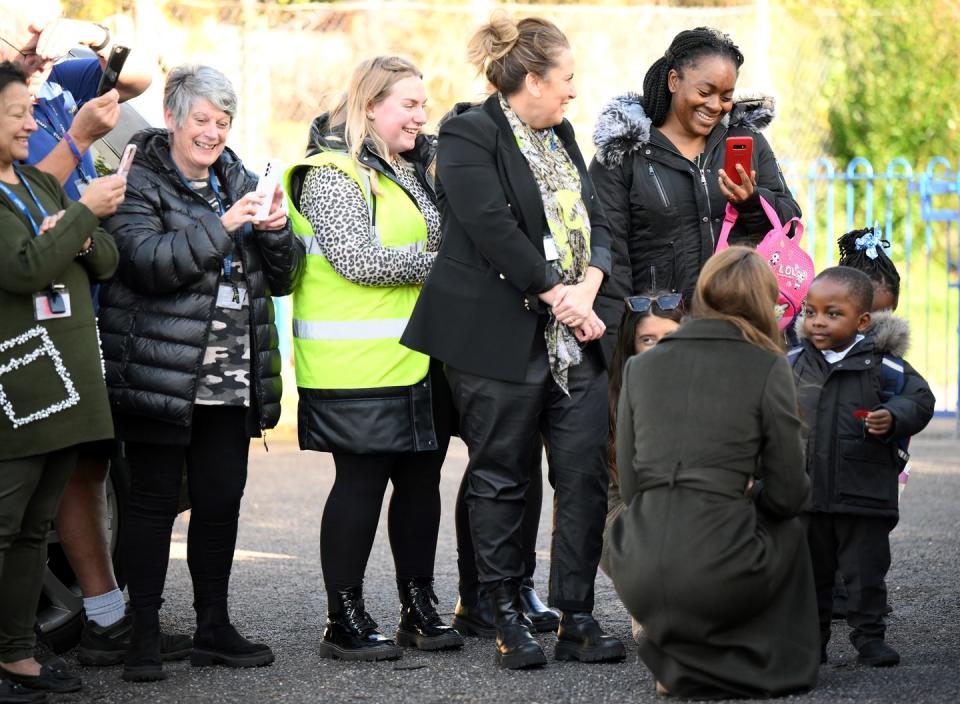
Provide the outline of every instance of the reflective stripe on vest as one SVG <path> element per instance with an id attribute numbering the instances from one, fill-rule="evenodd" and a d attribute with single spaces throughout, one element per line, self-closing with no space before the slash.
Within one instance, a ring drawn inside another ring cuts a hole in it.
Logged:
<path id="1" fill-rule="evenodd" d="M 363 286 L 347 280 L 335 271 L 319 246 L 310 223 L 288 199 L 288 209 L 294 231 L 307 246 L 306 266 L 293 296 L 293 328 L 296 379 L 299 387 L 323 389 L 352 389 L 410 385 L 425 378 L 430 358 L 400 345 L 399 340 L 419 296 L 420 285 Z M 376 196 L 377 227 L 373 237 L 386 249 L 418 252 L 426 250 L 426 223 L 417 206 L 400 186 L 381 176 L 378 183 L 383 194 Z M 331 164 L 355 180 L 362 192 L 364 184 L 351 157 L 343 152 L 323 152 L 290 167 L 284 175 L 284 192 L 290 194 L 293 170 Z"/>
<path id="2" fill-rule="evenodd" d="M 324 340 L 364 340 L 393 338 L 398 339 L 402 334 L 408 322 L 407 317 L 398 319 L 339 321 L 323 321 L 293 320 L 293 333 L 295 337 L 303 339 Z"/>

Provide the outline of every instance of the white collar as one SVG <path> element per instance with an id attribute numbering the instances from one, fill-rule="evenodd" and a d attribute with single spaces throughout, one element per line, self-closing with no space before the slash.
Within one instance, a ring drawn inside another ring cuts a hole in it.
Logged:
<path id="1" fill-rule="evenodd" d="M 842 360 L 843 360 L 856 344 L 863 340 L 865 336 L 858 333 L 852 343 L 846 348 L 840 351 L 829 350 L 820 350 L 828 364 L 833 364 Z"/>

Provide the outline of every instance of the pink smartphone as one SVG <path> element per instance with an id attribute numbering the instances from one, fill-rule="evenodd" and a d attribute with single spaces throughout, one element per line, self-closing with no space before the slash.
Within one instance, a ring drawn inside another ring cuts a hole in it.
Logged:
<path id="1" fill-rule="evenodd" d="M 741 179 L 739 173 L 736 168 L 737 164 L 741 165 L 749 178 L 752 167 L 752 151 L 753 141 L 751 137 L 728 137 L 726 140 L 726 148 L 724 166 L 724 170 L 728 177 L 737 185 L 742 185 Z"/>
<path id="2" fill-rule="evenodd" d="M 123 153 L 117 170 L 117 174 L 126 178 L 132 165 L 134 156 L 137 150 L 136 144 L 128 144 L 125 148 Z"/>

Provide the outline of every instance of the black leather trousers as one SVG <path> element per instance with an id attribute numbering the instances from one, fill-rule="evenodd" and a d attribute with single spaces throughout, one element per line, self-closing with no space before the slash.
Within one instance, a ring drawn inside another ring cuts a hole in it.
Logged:
<path id="1" fill-rule="evenodd" d="M 504 382 L 447 368 L 460 420 L 460 433 L 469 450 L 465 496 L 480 583 L 488 584 L 511 578 L 521 581 L 525 572 L 525 553 L 522 539 L 525 495 L 530 479 L 530 459 L 541 441 L 546 449 L 550 483 L 554 490 L 554 511 L 549 588 L 549 605 L 567 611 L 593 611 L 594 583 L 602 546 L 602 534 L 607 507 L 607 474 L 605 458 L 608 435 L 607 378 L 597 346 L 590 345 L 581 364 L 569 370 L 569 397 L 556 385 L 542 361 L 534 360 L 524 383 Z"/>

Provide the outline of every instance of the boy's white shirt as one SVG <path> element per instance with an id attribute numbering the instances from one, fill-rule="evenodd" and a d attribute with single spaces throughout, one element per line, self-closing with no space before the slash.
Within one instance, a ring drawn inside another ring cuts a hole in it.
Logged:
<path id="1" fill-rule="evenodd" d="M 855 338 L 852 344 L 846 348 L 840 351 L 829 350 L 820 350 L 828 364 L 833 364 L 842 360 L 843 360 L 856 344 L 863 340 L 865 336 L 858 333 Z"/>

